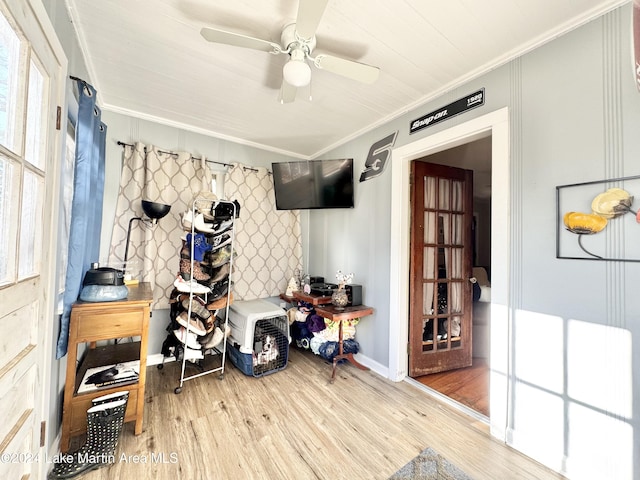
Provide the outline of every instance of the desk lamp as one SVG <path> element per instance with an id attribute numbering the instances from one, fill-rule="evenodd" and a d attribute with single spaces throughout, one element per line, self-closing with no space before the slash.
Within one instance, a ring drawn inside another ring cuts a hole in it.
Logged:
<path id="1" fill-rule="evenodd" d="M 153 225 L 157 224 L 158 220 L 162 218 L 168 214 L 171 208 L 170 205 L 163 204 L 146 200 L 142 200 L 142 209 L 147 218 L 143 217 L 134 217 L 130 219 L 127 233 L 123 267 L 123 272 L 126 268 L 126 264 L 128 259 L 128 253 L 131 231 L 133 222 L 137 220 L 145 222 L 149 225 Z"/>

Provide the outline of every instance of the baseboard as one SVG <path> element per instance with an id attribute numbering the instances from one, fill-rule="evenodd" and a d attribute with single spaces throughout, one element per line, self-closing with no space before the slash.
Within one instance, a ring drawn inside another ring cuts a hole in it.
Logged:
<path id="1" fill-rule="evenodd" d="M 374 372 L 384 377 L 384 378 L 388 378 L 389 371 L 388 367 L 383 365 L 361 353 L 359 353 L 354 355 L 354 358 L 360 363 L 365 366 L 369 368 Z"/>
<path id="2" fill-rule="evenodd" d="M 356 360 L 372 370 L 374 372 L 388 379 L 388 368 L 374 360 L 360 353 L 353 356 Z M 176 361 L 174 356 L 166 357 L 160 353 L 156 354 L 151 354 L 147 356 L 147 367 Z"/>
<path id="3" fill-rule="evenodd" d="M 406 377 L 404 381 L 423 391 L 431 396 L 465 414 L 477 420 L 489 425 L 489 418 L 472 409 L 425 385 L 417 381 L 410 377 Z"/>
<path id="4" fill-rule="evenodd" d="M 175 361 L 175 357 L 174 356 L 166 357 L 161 353 L 156 353 L 158 354 L 152 354 L 147 356 L 147 367 Z"/>

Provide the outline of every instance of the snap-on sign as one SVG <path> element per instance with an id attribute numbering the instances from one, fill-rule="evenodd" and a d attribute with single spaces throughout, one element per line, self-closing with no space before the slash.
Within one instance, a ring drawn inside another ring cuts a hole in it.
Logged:
<path id="1" fill-rule="evenodd" d="M 442 121 L 484 104 L 485 93 L 484 88 L 480 90 L 453 102 L 439 109 L 429 113 L 417 119 L 410 122 L 410 128 L 409 133 L 411 134 Z"/>

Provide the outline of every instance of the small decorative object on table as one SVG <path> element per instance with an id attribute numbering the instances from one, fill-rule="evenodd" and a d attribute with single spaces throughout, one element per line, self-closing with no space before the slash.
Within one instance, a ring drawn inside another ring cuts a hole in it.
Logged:
<path id="1" fill-rule="evenodd" d="M 351 282 L 353 278 L 354 274 L 353 273 L 347 274 L 343 274 L 339 269 L 336 274 L 336 278 L 338 281 L 338 287 L 333 293 L 331 299 L 332 304 L 339 310 L 343 310 L 348 303 L 348 299 L 347 294 L 345 289 L 345 285 Z"/>
<path id="2" fill-rule="evenodd" d="M 291 277 L 291 279 L 290 279 L 286 290 L 285 295 L 290 296 L 292 296 L 294 291 L 298 291 L 300 289 L 297 281 L 295 277 Z"/>

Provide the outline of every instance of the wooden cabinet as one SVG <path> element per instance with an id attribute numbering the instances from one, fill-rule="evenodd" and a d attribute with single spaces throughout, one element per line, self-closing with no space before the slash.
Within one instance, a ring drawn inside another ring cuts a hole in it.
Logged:
<path id="1" fill-rule="evenodd" d="M 147 343 L 152 295 L 150 284 L 145 282 L 130 287 L 127 299 L 111 302 L 78 302 L 73 305 L 70 318 L 66 379 L 64 393 L 61 441 L 60 449 L 63 453 L 68 451 L 71 437 L 86 432 L 86 412 L 91 406 L 91 399 L 107 394 L 126 390 L 130 391 L 125 417 L 125 422 L 135 421 L 135 435 L 141 434 L 142 430 L 146 369 Z M 121 385 L 81 394 L 77 394 L 78 388 L 87 369 L 134 360 L 140 360 L 140 371 L 137 383 Z M 139 341 L 128 341 L 101 346 L 95 346 L 98 341 L 119 339 L 139 336 Z M 79 344 L 89 344 L 81 363 L 77 365 Z"/>

